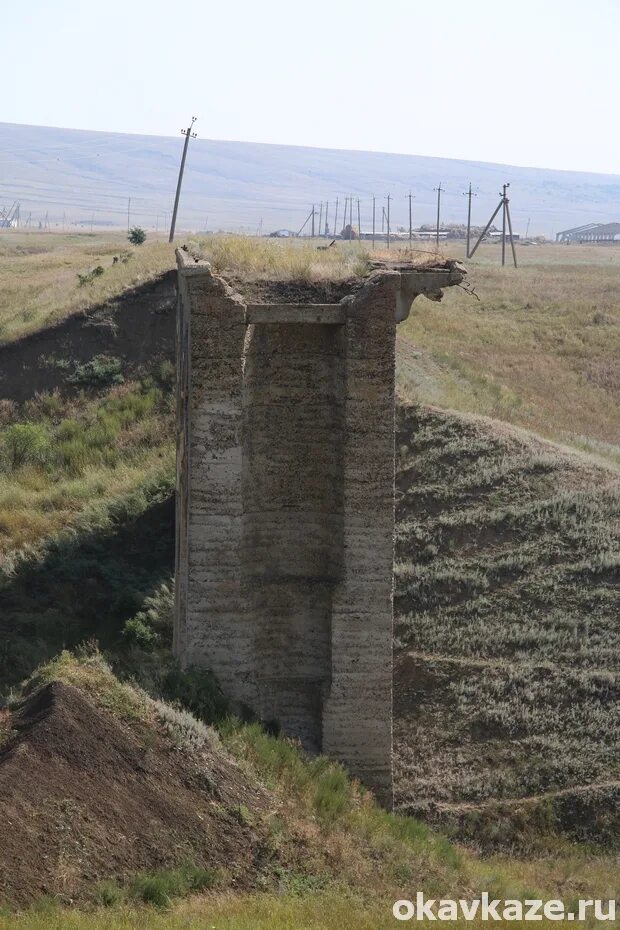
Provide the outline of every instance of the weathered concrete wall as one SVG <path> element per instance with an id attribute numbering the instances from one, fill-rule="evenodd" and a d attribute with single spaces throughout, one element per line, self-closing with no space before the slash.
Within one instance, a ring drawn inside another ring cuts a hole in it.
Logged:
<path id="1" fill-rule="evenodd" d="M 438 297 L 439 287 L 462 280 L 462 273 L 449 268 L 424 275 L 396 269 L 375 273 L 354 294 L 335 305 L 254 305 L 235 292 L 204 263 L 194 263 L 182 251 L 179 255 L 177 541 L 175 651 L 184 664 L 213 668 L 228 696 L 299 739 L 309 751 L 323 751 L 342 761 L 390 807 L 392 798 L 392 623 L 394 503 L 394 361 L 396 321 L 405 317 L 417 293 Z"/>
<path id="2" fill-rule="evenodd" d="M 332 591 L 342 572 L 343 350 L 342 327 L 297 323 L 249 325 L 246 341 L 243 411 L 243 569 L 253 621 L 258 710 L 262 718 L 278 720 L 284 731 L 297 734 L 308 748 L 319 750 L 322 745 L 322 708 L 330 677 L 330 627 Z"/>

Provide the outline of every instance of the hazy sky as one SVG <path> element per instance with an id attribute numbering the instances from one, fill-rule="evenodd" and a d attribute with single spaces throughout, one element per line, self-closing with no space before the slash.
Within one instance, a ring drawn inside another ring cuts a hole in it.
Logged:
<path id="1" fill-rule="evenodd" d="M 294 0 L 104 0 L 31 0 L 21 3 L 2 0 L 2 69 L 0 121 L 163 135 L 176 134 L 193 113 L 199 117 L 196 129 L 202 137 L 432 155 L 536 166 L 620 173 L 619 88 L 620 0 L 419 0 L 314 0 L 301 3 Z"/>

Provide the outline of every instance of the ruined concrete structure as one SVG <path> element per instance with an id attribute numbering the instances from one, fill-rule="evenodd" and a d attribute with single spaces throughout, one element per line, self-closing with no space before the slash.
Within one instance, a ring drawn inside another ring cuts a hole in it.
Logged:
<path id="1" fill-rule="evenodd" d="M 396 323 L 406 317 L 414 297 L 423 293 L 438 300 L 442 288 L 463 279 L 455 264 L 419 271 L 408 265 L 377 270 L 335 303 L 302 302 L 284 302 L 277 287 L 262 286 L 260 303 L 236 291 L 204 262 L 198 262 L 179 250 L 177 521 L 175 652 L 184 664 L 212 668 L 230 698 L 299 739 L 309 751 L 322 751 L 343 762 L 390 807 L 392 798 L 392 620 L 394 504 L 394 363 Z"/>

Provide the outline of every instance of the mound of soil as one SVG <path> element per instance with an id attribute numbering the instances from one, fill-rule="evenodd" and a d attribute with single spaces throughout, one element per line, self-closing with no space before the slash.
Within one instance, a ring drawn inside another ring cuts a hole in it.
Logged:
<path id="1" fill-rule="evenodd" d="M 0 821 L 0 904 L 24 905 L 46 894 L 63 895 L 70 901 L 83 895 L 87 887 L 105 878 L 120 878 L 145 870 L 164 869 L 188 861 L 205 868 L 225 869 L 234 887 L 251 887 L 271 860 L 265 829 L 259 826 L 264 813 L 274 804 L 270 795 L 235 764 L 218 744 L 195 753 L 177 750 L 154 725 L 126 723 L 96 706 L 78 688 L 57 682 L 46 686 L 29 698 L 10 721 L 11 735 L 3 743 L 0 729 Z"/>

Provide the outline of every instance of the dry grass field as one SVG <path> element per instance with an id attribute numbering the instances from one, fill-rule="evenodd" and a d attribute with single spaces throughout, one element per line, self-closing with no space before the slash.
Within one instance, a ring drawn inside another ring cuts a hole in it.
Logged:
<path id="1" fill-rule="evenodd" d="M 162 241 L 149 241 L 141 249 L 130 247 L 125 234 L 24 232 L 0 229 L 0 343 L 18 338 L 59 321 L 71 313 L 90 308 L 114 297 L 127 288 L 138 285 L 171 267 L 173 262 L 172 248 Z M 84 275 L 100 265 L 105 273 L 86 285 L 80 286 L 78 274 Z"/>
<path id="2" fill-rule="evenodd" d="M 457 287 L 447 291 L 441 304 L 417 300 L 408 321 L 399 328 L 400 347 L 399 385 L 404 396 L 466 412 L 480 413 L 516 424 L 553 439 L 585 450 L 620 463 L 620 247 L 534 246 L 518 248 L 519 268 L 501 267 L 499 245 L 482 246 L 468 266 L 468 284 L 476 290 L 479 301 Z M 447 255 L 463 258 L 462 244 L 446 245 Z"/>

